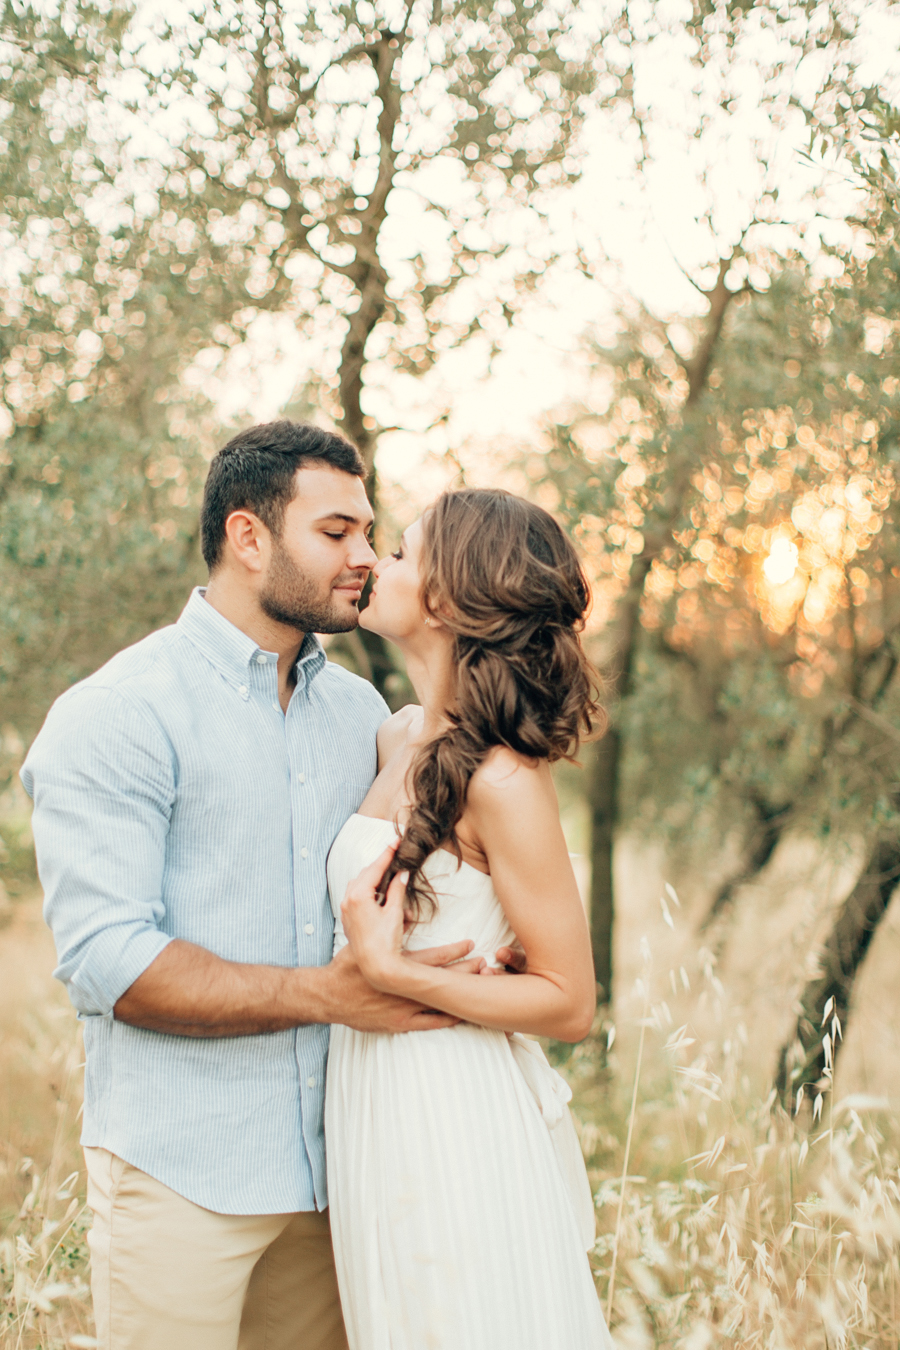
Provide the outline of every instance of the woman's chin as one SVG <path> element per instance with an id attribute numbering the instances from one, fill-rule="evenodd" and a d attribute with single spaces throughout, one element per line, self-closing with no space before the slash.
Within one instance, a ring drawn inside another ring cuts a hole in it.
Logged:
<path id="1" fill-rule="evenodd" d="M 376 617 L 372 612 L 372 606 L 371 603 L 359 612 L 359 627 L 366 630 L 378 634 L 379 630 Z"/>

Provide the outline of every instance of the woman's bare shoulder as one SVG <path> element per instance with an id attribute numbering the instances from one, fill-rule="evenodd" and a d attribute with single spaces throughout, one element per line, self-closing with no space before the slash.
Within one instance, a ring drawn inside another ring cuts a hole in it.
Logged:
<path id="1" fill-rule="evenodd" d="M 501 799 L 521 803 L 543 799 L 554 792 L 549 765 L 546 760 L 526 756 L 504 746 L 495 746 L 489 752 L 473 775 L 469 789 L 469 797 L 475 805 L 482 803 L 487 804 Z"/>
<path id="2" fill-rule="evenodd" d="M 417 705 L 407 705 L 396 712 L 379 727 L 377 734 L 377 743 L 379 766 L 383 765 L 396 754 L 421 727 L 423 716 L 423 709 Z"/>
<path id="3" fill-rule="evenodd" d="M 502 856 L 515 857 L 521 863 L 545 852 L 559 832 L 559 811 L 550 767 L 547 761 L 522 755 L 505 747 L 496 747 L 491 751 L 472 777 L 468 790 L 464 823 L 471 832 L 472 839 L 492 863 Z"/>

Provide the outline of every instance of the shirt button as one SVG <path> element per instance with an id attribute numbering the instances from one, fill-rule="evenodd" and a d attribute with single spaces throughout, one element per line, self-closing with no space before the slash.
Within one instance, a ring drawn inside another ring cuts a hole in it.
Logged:
<path id="1" fill-rule="evenodd" d="M 315 932 L 315 927 L 311 922 L 305 925 L 304 930 L 306 934 L 311 935 Z"/>
<path id="2" fill-rule="evenodd" d="M 238 687 L 238 691 L 242 696 L 246 696 L 248 693 L 248 686 L 242 685 Z"/>
<path id="3" fill-rule="evenodd" d="M 310 1076 L 307 1080 L 307 1086 L 310 1088 L 314 1088 L 316 1085 L 316 1079 L 314 1076 Z"/>
<path id="4" fill-rule="evenodd" d="M 305 773 L 298 773 L 298 780 L 301 784 L 306 782 L 306 778 Z"/>
<path id="5" fill-rule="evenodd" d="M 263 654 L 259 654 L 256 658 L 256 662 L 261 665 L 267 664 L 268 657 Z"/>
<path id="6" fill-rule="evenodd" d="M 308 851 L 305 847 L 300 849 L 301 857 L 305 859 L 308 857 Z"/>
<path id="7" fill-rule="evenodd" d="M 280 711 L 281 707 L 280 703 L 276 700 L 272 704 L 273 708 Z"/>

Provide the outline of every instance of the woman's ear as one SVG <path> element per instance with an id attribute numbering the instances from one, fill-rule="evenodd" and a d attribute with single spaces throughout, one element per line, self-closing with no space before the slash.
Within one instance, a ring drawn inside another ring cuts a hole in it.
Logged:
<path id="1" fill-rule="evenodd" d="M 446 630 L 446 624 L 441 617 L 440 612 L 436 613 L 433 611 L 426 611 L 423 618 L 423 622 L 425 626 L 433 630 Z"/>

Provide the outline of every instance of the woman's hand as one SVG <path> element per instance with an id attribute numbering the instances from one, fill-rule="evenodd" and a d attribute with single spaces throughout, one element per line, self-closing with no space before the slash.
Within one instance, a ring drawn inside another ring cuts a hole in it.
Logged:
<path id="1" fill-rule="evenodd" d="M 379 904 L 377 891 L 385 872 L 391 861 L 397 846 L 396 841 L 389 846 L 349 884 L 340 910 L 343 928 L 360 969 L 366 978 L 375 988 L 384 990 L 390 987 L 392 974 L 396 976 L 402 956 L 402 943 L 404 931 L 404 902 L 407 874 L 401 873 L 392 880 L 383 904 Z"/>
<path id="2" fill-rule="evenodd" d="M 392 880 L 383 905 L 379 903 L 378 888 L 397 846 L 394 842 L 349 885 L 341 910 L 342 924 L 354 958 L 362 974 L 373 987 L 383 992 L 401 995 L 409 983 L 409 963 L 422 967 L 443 968 L 459 974 L 477 974 L 489 969 L 483 957 L 467 957 L 474 944 L 469 938 L 440 946 L 408 952 L 402 946 L 405 924 L 405 902 L 406 874 L 402 873 Z"/>

